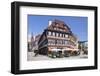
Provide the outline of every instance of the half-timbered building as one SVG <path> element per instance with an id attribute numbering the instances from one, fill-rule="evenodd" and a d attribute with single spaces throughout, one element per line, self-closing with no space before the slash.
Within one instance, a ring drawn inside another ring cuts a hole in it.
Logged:
<path id="1" fill-rule="evenodd" d="M 62 21 L 56 19 L 52 21 L 49 21 L 48 27 L 45 29 L 44 30 L 44 31 L 41 36 L 38 43 L 39 48 L 38 46 L 39 50 L 39 54 L 42 54 L 47 55 L 53 51 L 60 52 L 62 54 L 63 54 L 68 51 L 73 52 L 74 51 L 78 51 L 78 39 L 74 34 L 66 23 Z"/>

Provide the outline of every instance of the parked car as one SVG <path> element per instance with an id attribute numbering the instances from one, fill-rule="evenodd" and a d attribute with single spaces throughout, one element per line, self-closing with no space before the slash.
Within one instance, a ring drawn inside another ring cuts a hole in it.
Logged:
<path id="1" fill-rule="evenodd" d="M 84 54 L 86 54 L 87 56 L 88 52 L 87 50 L 86 50 L 84 50 Z"/>
<path id="2" fill-rule="evenodd" d="M 80 55 L 80 51 L 77 51 L 77 55 Z"/>
<path id="3" fill-rule="evenodd" d="M 71 55 L 73 56 L 77 56 L 78 55 L 78 51 L 73 51 Z"/>
<path id="4" fill-rule="evenodd" d="M 56 58 L 57 56 L 57 52 L 53 51 L 52 54 L 52 58 Z"/>
<path id="5" fill-rule="evenodd" d="M 57 57 L 60 58 L 64 57 L 63 56 L 62 51 L 58 51 L 57 53 Z"/>
<path id="6" fill-rule="evenodd" d="M 63 57 L 62 51 L 53 51 L 49 53 L 48 56 L 52 58 L 58 58 L 56 57 L 61 58 Z"/>
<path id="7" fill-rule="evenodd" d="M 52 58 L 56 58 L 57 56 L 57 52 L 53 51 L 49 53 L 48 56 Z"/>
<path id="8" fill-rule="evenodd" d="M 69 57 L 70 56 L 70 52 L 66 50 L 64 52 L 64 57 Z"/>
<path id="9" fill-rule="evenodd" d="M 37 53 L 38 51 L 39 50 L 34 50 L 34 53 Z"/>

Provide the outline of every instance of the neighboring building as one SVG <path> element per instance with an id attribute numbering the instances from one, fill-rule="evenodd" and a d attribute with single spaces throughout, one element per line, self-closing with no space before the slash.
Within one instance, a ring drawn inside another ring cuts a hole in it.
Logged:
<path id="1" fill-rule="evenodd" d="M 41 36 L 40 34 L 36 36 L 34 42 L 34 47 L 33 45 L 34 49 L 34 50 L 38 50 L 38 42 Z"/>
<path id="2" fill-rule="evenodd" d="M 81 53 L 84 54 L 88 54 L 88 42 L 86 41 L 80 41 L 78 42 L 79 46 L 78 47 Z"/>
<path id="3" fill-rule="evenodd" d="M 41 35 L 40 34 L 36 36 L 32 36 L 34 35 L 32 33 L 31 37 L 28 38 L 28 50 L 29 52 L 33 52 L 34 50 L 38 50 L 38 42 L 40 38 Z"/>
<path id="4" fill-rule="evenodd" d="M 59 52 L 62 54 L 65 52 L 70 51 L 71 52 L 78 51 L 78 41 L 77 37 L 73 34 L 71 30 L 68 26 L 68 25 L 63 22 L 64 21 L 56 20 L 56 19 L 53 21 L 49 21 L 48 27 L 45 29 L 40 38 L 38 43 L 39 49 L 39 54 L 42 54 L 47 55 L 52 52 L 54 51 Z"/>
<path id="5" fill-rule="evenodd" d="M 32 52 L 32 51 L 34 44 L 34 40 L 35 40 L 33 35 L 32 33 L 29 37 L 28 35 L 28 52 Z"/>

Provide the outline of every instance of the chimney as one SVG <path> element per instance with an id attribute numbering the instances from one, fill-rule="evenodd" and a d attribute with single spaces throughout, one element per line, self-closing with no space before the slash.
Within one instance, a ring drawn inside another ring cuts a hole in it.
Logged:
<path id="1" fill-rule="evenodd" d="M 50 19 L 49 23 L 49 27 L 52 23 L 52 22 Z"/>

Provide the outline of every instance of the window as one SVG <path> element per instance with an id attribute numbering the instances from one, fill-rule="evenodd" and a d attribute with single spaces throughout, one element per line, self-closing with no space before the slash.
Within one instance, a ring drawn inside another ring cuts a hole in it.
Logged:
<path id="1" fill-rule="evenodd" d="M 61 40 L 61 41 L 63 45 L 63 40 Z"/>
<path id="2" fill-rule="evenodd" d="M 67 38 L 68 36 L 66 33 L 65 37 Z"/>
<path id="3" fill-rule="evenodd" d="M 62 44 L 62 42 L 63 41 L 59 40 L 59 44 Z"/>
<path id="4" fill-rule="evenodd" d="M 65 38 L 65 33 L 64 36 Z"/>
<path id="5" fill-rule="evenodd" d="M 53 29 L 56 30 L 56 28 Z"/>
<path id="6" fill-rule="evenodd" d="M 63 40 L 56 40 L 56 44 L 58 45 L 62 45 L 63 44 Z"/>
<path id="7" fill-rule="evenodd" d="M 62 34 L 62 37 L 64 37 L 64 34 Z"/>
<path id="8" fill-rule="evenodd" d="M 58 37 L 58 33 L 56 33 L 57 38 Z"/>
<path id="9" fill-rule="evenodd" d="M 55 36 L 55 32 L 53 32 L 53 36 Z"/>
<path id="10" fill-rule="evenodd" d="M 63 37 L 63 34 L 61 34 L 61 37 Z"/>
<path id="11" fill-rule="evenodd" d="M 58 37 L 60 37 L 60 33 L 58 33 Z"/>
<path id="12" fill-rule="evenodd" d="M 58 33 L 55 33 L 55 38 L 57 34 Z"/>
<path id="13" fill-rule="evenodd" d="M 55 40 L 49 39 L 48 41 L 48 45 L 55 45 Z"/>
<path id="14" fill-rule="evenodd" d="M 60 37 L 62 37 L 62 34 L 60 32 Z"/>
<path id="15" fill-rule="evenodd" d="M 51 32 L 51 37 L 53 34 L 53 32 Z"/>
<path id="16" fill-rule="evenodd" d="M 67 40 L 64 40 L 64 43 L 65 45 L 68 44 Z"/>

